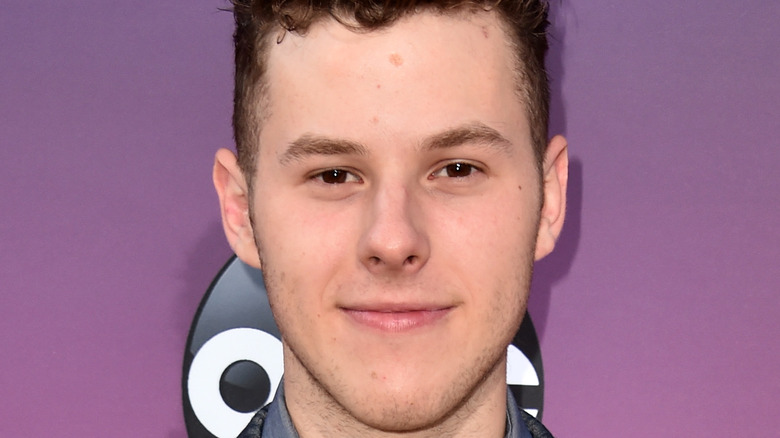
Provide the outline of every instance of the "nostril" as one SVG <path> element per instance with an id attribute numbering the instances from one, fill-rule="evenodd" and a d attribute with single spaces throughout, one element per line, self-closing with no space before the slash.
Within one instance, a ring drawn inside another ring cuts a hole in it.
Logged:
<path id="1" fill-rule="evenodd" d="M 381 259 L 379 257 L 375 256 L 371 256 L 369 259 L 369 260 L 373 265 L 377 265 L 381 263 Z"/>
<path id="2" fill-rule="evenodd" d="M 409 255 L 405 260 L 405 262 L 404 264 L 410 265 L 415 263 L 417 259 L 417 256 L 413 255 Z"/>

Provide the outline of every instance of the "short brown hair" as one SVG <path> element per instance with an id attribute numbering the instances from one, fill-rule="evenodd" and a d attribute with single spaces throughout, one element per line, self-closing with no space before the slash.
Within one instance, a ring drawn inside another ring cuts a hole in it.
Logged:
<path id="1" fill-rule="evenodd" d="M 304 34 L 311 24 L 326 18 L 332 18 L 354 31 L 369 31 L 389 26 L 402 17 L 421 11 L 432 11 L 440 13 L 452 13 L 469 9 L 494 10 L 498 12 L 515 47 L 519 82 L 518 90 L 526 105 L 535 156 L 539 167 L 547 144 L 549 109 L 549 86 L 544 61 L 548 46 L 546 33 L 548 8 L 545 0 L 232 0 L 236 26 L 234 35 L 235 51 L 235 80 L 233 126 L 239 164 L 251 188 L 255 170 L 258 147 L 257 143 L 262 125 L 262 113 L 267 105 L 265 75 L 267 51 L 271 33 L 275 31 L 279 43 L 285 32 Z"/>

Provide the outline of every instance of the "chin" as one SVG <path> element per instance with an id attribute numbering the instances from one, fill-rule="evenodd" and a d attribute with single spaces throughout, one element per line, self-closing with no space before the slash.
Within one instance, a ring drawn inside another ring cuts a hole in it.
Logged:
<path id="1" fill-rule="evenodd" d="M 365 384 L 360 397 L 349 400 L 339 400 L 340 404 L 349 411 L 350 415 L 369 427 L 387 432 L 410 432 L 429 429 L 439 429 L 443 433 L 449 418 L 455 415 L 466 415 L 479 404 L 488 389 L 498 374 L 502 391 L 504 391 L 505 369 L 500 366 L 502 356 L 496 362 L 489 364 L 484 362 L 470 372 L 456 373 L 453 380 L 441 375 L 426 379 L 401 379 L 398 385 L 374 385 L 371 391 L 365 391 Z"/>
<path id="2" fill-rule="evenodd" d="M 357 420 L 371 428 L 387 432 L 407 432 L 435 428 L 446 420 L 459 402 L 451 402 L 447 396 L 440 397 L 437 401 L 433 397 L 417 398 L 407 398 L 389 397 L 385 395 L 360 404 L 350 414 Z"/>

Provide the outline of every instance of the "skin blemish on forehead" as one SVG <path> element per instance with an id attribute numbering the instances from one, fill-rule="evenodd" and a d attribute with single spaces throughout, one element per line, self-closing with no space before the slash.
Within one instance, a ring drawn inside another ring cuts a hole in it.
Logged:
<path id="1" fill-rule="evenodd" d="M 373 116 L 370 120 L 371 122 L 375 124 L 378 123 L 379 119 L 378 116 Z"/>
<path id="2" fill-rule="evenodd" d="M 389 62 L 394 65 L 394 66 L 399 67 L 404 63 L 403 59 L 400 55 L 396 53 L 392 53 L 389 57 Z"/>
<path id="3" fill-rule="evenodd" d="M 489 38 L 489 31 L 487 26 L 482 26 L 481 29 L 483 35 L 485 39 Z"/>

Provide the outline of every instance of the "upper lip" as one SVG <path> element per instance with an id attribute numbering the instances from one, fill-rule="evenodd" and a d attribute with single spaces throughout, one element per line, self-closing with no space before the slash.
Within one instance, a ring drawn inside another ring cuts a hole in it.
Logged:
<path id="1" fill-rule="evenodd" d="M 359 304 L 352 304 L 339 306 L 342 310 L 355 311 L 389 313 L 416 312 L 446 310 L 455 306 L 451 304 L 431 303 L 361 303 Z"/>

